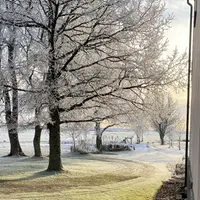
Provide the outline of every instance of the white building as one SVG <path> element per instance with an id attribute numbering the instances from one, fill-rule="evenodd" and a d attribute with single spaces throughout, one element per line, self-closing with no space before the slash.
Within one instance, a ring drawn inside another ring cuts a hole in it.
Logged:
<path id="1" fill-rule="evenodd" d="M 188 199 L 191 200 L 200 200 L 200 38 L 200 0 L 195 0 L 194 10 L 195 12 L 194 17 L 193 42 L 192 66 L 192 87 L 191 108 L 190 130 L 190 149 L 188 167 L 188 182 L 187 186 L 188 192 Z"/>

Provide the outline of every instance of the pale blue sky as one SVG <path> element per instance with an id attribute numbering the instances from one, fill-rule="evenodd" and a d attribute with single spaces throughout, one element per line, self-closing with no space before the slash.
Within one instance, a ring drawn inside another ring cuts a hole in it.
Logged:
<path id="1" fill-rule="evenodd" d="M 171 13 L 175 14 L 173 15 L 175 16 L 170 29 L 166 34 L 166 36 L 169 40 L 169 51 L 172 51 L 177 45 L 179 52 L 183 52 L 187 49 L 188 51 L 189 35 L 189 22 L 190 12 L 190 8 L 187 4 L 187 0 L 163 0 L 166 4 L 166 8 L 167 8 L 166 12 Z M 186 92 L 181 92 L 177 94 L 174 94 L 174 98 L 179 102 L 181 110 L 181 114 L 185 116 L 186 106 Z M 190 0 L 191 3 L 195 2 L 193 1 L 195 0 Z"/>
<path id="2" fill-rule="evenodd" d="M 167 32 L 166 36 L 169 40 L 169 49 L 171 50 L 175 48 L 177 45 L 178 50 L 181 52 L 186 51 L 184 50 L 188 47 L 189 19 L 189 14 L 190 8 L 187 4 L 187 0 L 163 0 L 166 4 L 166 8 L 167 8 L 166 12 L 171 13 L 173 13 L 175 16 L 173 21 L 171 25 L 171 29 Z M 191 4 L 193 1 L 194 0 L 191 0 Z"/>

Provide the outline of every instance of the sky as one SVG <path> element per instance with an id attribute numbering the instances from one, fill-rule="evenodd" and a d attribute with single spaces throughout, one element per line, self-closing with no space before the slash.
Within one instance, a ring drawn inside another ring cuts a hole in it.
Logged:
<path id="1" fill-rule="evenodd" d="M 162 0 L 165 1 L 167 10 L 165 11 L 168 13 L 173 13 L 174 15 L 174 19 L 172 23 L 171 22 L 171 27 L 169 31 L 167 32 L 166 36 L 169 40 L 169 50 L 173 50 L 177 45 L 179 52 L 184 52 L 187 47 L 188 47 L 189 27 L 189 23 L 190 7 L 186 4 L 187 0 Z M 191 0 L 192 3 L 193 0 Z"/>
<path id="2" fill-rule="evenodd" d="M 170 52 L 176 47 L 177 47 L 179 52 L 184 52 L 187 48 L 188 50 L 189 36 L 189 24 L 190 8 L 187 4 L 187 0 L 163 0 L 166 4 L 166 13 L 173 13 L 174 15 L 174 19 L 172 23 L 171 22 L 171 27 L 167 33 L 166 34 L 167 39 L 168 37 L 169 43 L 169 52 Z M 174 97 L 178 102 L 180 106 L 181 110 L 181 114 L 184 115 L 186 111 L 186 92 L 181 92 L 177 94 L 173 94 Z M 190 0 L 191 3 L 193 3 L 193 0 Z"/>

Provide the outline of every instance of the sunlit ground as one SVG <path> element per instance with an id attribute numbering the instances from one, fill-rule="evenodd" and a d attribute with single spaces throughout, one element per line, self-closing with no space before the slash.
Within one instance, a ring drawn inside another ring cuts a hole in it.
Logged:
<path id="1" fill-rule="evenodd" d="M 66 171 L 64 173 L 58 174 L 44 172 L 47 166 L 48 160 L 47 158 L 40 159 L 26 158 L 0 158 L 0 165 L 1 169 L 0 174 L 0 199 L 50 199 L 85 200 L 124 200 L 128 199 L 135 200 L 148 200 L 152 199 L 158 189 L 161 185 L 162 181 L 168 177 L 167 171 L 163 172 L 163 170 L 146 163 L 135 162 L 128 160 L 109 158 L 105 156 L 88 155 L 86 156 L 63 157 L 63 163 Z"/>
<path id="2" fill-rule="evenodd" d="M 41 159 L 33 159 L 32 157 L 16 158 L 1 157 L 9 152 L 9 139 L 6 131 L 0 129 L 0 200 L 8 200 L 17 199 L 52 200 L 56 199 L 63 200 L 127 200 L 152 200 L 158 189 L 161 185 L 163 181 L 168 179 L 170 175 L 166 167 L 168 163 L 174 164 L 181 161 L 184 154 L 184 142 L 182 142 L 182 148 L 178 151 L 178 143 L 174 142 L 173 148 L 169 148 L 168 144 L 161 146 L 159 143 L 159 137 L 157 133 L 149 131 L 144 136 L 144 142 L 140 144 L 135 144 L 135 151 L 127 151 L 88 155 L 73 155 L 69 153 L 70 144 L 66 142 L 66 138 L 62 134 L 62 156 L 65 173 L 59 174 L 51 174 L 44 172 L 48 165 L 48 134 L 43 133 L 41 143 L 42 152 L 45 157 Z M 34 130 L 28 130 L 20 133 L 20 139 L 22 148 L 26 155 L 33 156 L 33 146 L 32 139 L 34 134 Z M 130 136 L 133 132 L 124 132 L 118 131 L 116 132 L 106 132 L 105 136 L 109 137 L 112 136 L 125 137 Z"/>

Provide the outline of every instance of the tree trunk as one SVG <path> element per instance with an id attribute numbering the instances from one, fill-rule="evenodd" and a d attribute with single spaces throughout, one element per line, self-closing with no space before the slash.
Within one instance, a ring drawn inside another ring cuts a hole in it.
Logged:
<path id="1" fill-rule="evenodd" d="M 137 133 L 137 142 L 135 143 L 140 144 L 140 137 Z"/>
<path id="2" fill-rule="evenodd" d="M 6 123 L 8 131 L 9 138 L 10 142 L 10 154 L 9 152 L 8 156 L 25 156 L 25 155 L 22 150 L 19 142 L 17 128 L 17 123 L 14 119 L 13 121 L 13 115 L 11 109 L 11 105 L 10 96 L 8 91 L 6 87 L 5 89 L 4 87 L 3 92 L 5 103 L 5 113 Z"/>
<path id="3" fill-rule="evenodd" d="M 63 171 L 63 168 L 61 160 L 61 156 L 60 139 L 60 118 L 58 108 L 56 108 L 50 111 L 51 115 L 52 123 L 48 123 L 47 128 L 48 126 L 49 132 L 49 142 L 50 150 L 49 159 L 49 163 L 47 171 Z"/>
<path id="4" fill-rule="evenodd" d="M 58 12 L 58 8 L 57 4 L 54 4 L 51 9 L 53 9 L 48 14 L 48 27 L 52 30 L 48 32 L 49 56 L 48 59 L 48 71 L 46 81 L 48 88 L 48 98 L 49 104 L 48 102 L 49 113 L 51 121 L 48 123 L 47 127 L 49 130 L 49 146 L 50 150 L 49 155 L 49 164 L 47 170 L 48 171 L 63 171 L 63 168 L 61 158 L 61 154 L 60 133 L 60 123 L 59 102 L 59 96 L 57 84 L 59 75 L 58 77 L 59 70 L 56 70 L 58 66 L 57 67 L 55 52 L 55 34 L 57 19 L 56 13 Z"/>
<path id="5" fill-rule="evenodd" d="M 164 142 L 164 136 L 162 135 L 160 135 L 161 145 L 162 145 L 166 144 Z"/>
<path id="6" fill-rule="evenodd" d="M 173 140 L 171 140 L 171 146 L 173 149 Z"/>
<path id="7" fill-rule="evenodd" d="M 42 155 L 41 150 L 40 143 L 42 128 L 40 124 L 40 117 L 39 119 L 41 112 L 40 107 L 36 107 L 35 110 L 35 133 L 33 142 L 34 148 L 34 156 L 37 157 L 41 157 Z"/>
<path id="8" fill-rule="evenodd" d="M 162 145 L 166 144 L 165 143 L 164 140 L 165 132 L 161 127 L 161 123 L 159 126 L 159 133 L 161 144 Z"/>
<path id="9" fill-rule="evenodd" d="M 10 74 L 12 87 L 13 87 L 11 91 L 12 93 L 12 104 L 8 89 L 4 87 L 3 89 L 3 93 L 5 102 L 5 115 L 8 132 L 10 143 L 10 152 L 7 156 L 25 156 L 21 148 L 18 137 L 18 92 L 17 88 L 18 88 L 16 75 L 15 68 L 14 58 L 15 46 L 15 38 L 14 32 L 15 34 L 15 28 L 9 27 L 10 38 L 7 44 L 8 48 L 8 67 Z"/>
<path id="10" fill-rule="evenodd" d="M 172 147 L 173 149 L 173 140 L 171 139 L 169 139 L 169 148 L 171 148 Z"/>
<path id="11" fill-rule="evenodd" d="M 179 146 L 178 144 L 179 150 L 181 150 L 181 137 L 179 137 L 178 142 Z"/>
<path id="12" fill-rule="evenodd" d="M 19 142 L 17 129 L 17 125 L 18 124 L 14 123 L 11 110 L 11 105 L 9 93 L 7 89 L 5 87 L 3 93 L 4 94 L 5 106 L 5 113 L 6 123 L 8 131 L 9 138 L 10 142 L 10 154 L 9 152 L 8 156 L 25 156 L 25 155 L 22 150 Z"/>
<path id="13" fill-rule="evenodd" d="M 19 143 L 18 134 L 16 129 L 14 128 L 9 130 L 8 129 L 9 134 L 10 146 L 10 154 L 9 152 L 8 156 L 25 156 L 25 154 L 23 152 Z"/>
<path id="14" fill-rule="evenodd" d="M 95 126 L 96 138 L 96 147 L 101 153 L 102 151 L 102 135 L 100 127 L 100 122 L 95 122 Z"/>
<path id="15" fill-rule="evenodd" d="M 101 153 L 102 151 L 102 139 L 101 135 L 97 135 L 96 138 L 96 147 Z"/>
<path id="16" fill-rule="evenodd" d="M 53 65 L 54 61 L 50 61 L 50 65 L 47 77 L 49 89 L 49 111 L 51 122 L 48 123 L 47 127 L 49 130 L 49 146 L 50 150 L 49 155 L 49 164 L 47 170 L 48 171 L 63 171 L 63 168 L 61 160 L 60 131 L 60 121 L 59 104 L 59 100 L 56 98 L 59 96 L 57 90 L 56 86 L 55 88 L 56 82 L 54 64 Z"/>
<path id="17" fill-rule="evenodd" d="M 72 135 L 73 144 L 74 150 L 75 152 L 76 146 L 76 140 L 74 135 Z"/>
<path id="18" fill-rule="evenodd" d="M 171 146 L 170 139 L 169 140 L 169 147 L 168 148 L 172 147 Z"/>
<path id="19" fill-rule="evenodd" d="M 142 143 L 143 141 L 143 134 L 142 132 L 141 141 Z"/>
<path id="20" fill-rule="evenodd" d="M 34 146 L 34 156 L 36 157 L 40 157 L 42 156 L 40 144 L 41 135 L 42 129 L 40 125 L 36 125 L 35 128 L 35 133 L 33 142 Z"/>
<path id="21" fill-rule="evenodd" d="M 7 43 L 8 51 L 8 66 L 10 77 L 11 84 L 12 86 L 11 92 L 12 94 L 10 99 L 10 96 L 9 91 L 4 86 L 3 91 L 5 103 L 5 115 L 9 138 L 10 140 L 10 151 L 9 156 L 24 156 L 24 154 L 19 143 L 18 134 L 18 92 L 17 87 L 18 89 L 17 78 L 15 68 L 15 55 L 14 57 L 16 44 L 15 41 L 15 36 L 16 32 L 15 27 L 9 26 L 8 29 L 9 38 Z M 14 1 L 10 2 L 9 7 L 10 8 L 7 9 L 14 10 Z"/>

